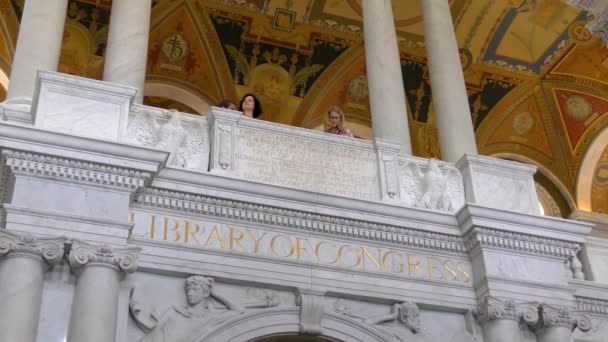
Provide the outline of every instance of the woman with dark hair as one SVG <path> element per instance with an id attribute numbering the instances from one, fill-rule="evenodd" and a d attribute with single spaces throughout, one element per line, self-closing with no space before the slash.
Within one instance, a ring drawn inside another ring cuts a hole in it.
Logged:
<path id="1" fill-rule="evenodd" d="M 225 99 L 218 104 L 218 107 L 237 111 L 236 103 L 235 105 L 232 101 Z"/>
<path id="2" fill-rule="evenodd" d="M 260 101 L 254 94 L 249 93 L 244 95 L 240 103 L 239 109 L 242 111 L 245 116 L 252 118 L 256 118 L 262 114 L 262 110 Z"/>

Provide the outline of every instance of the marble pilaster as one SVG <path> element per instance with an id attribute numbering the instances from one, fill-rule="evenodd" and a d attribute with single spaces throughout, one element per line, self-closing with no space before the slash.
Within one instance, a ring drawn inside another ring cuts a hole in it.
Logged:
<path id="1" fill-rule="evenodd" d="M 540 318 L 539 327 L 537 331 L 537 336 L 538 342 L 568 342 L 572 341 L 572 333 L 575 327 L 577 327 L 583 331 L 588 331 L 591 327 L 591 322 L 589 318 L 585 316 L 575 316 L 571 309 L 563 306 L 555 306 L 546 304 L 542 304 L 540 307 Z"/>
<path id="2" fill-rule="evenodd" d="M 57 0 L 53 1 L 43 0 L 26 0 L 21 20 L 15 53 L 11 69 L 10 81 L 4 106 L 5 114 L 9 120 L 31 123 L 32 119 L 28 115 L 36 82 L 36 73 L 39 69 L 55 71 L 58 66 L 64 29 L 64 23 L 68 0 Z"/>
<path id="3" fill-rule="evenodd" d="M 151 0 L 115 0 L 112 4 L 111 15 L 103 77 L 104 81 L 112 82 L 137 88 L 138 91 L 134 101 L 140 105 L 143 101 L 150 23 L 151 7 Z"/>
<path id="4" fill-rule="evenodd" d="M 420 0 L 424 21 L 425 40 L 432 92 L 432 98 L 436 113 L 441 153 L 444 160 L 451 162 L 457 162 L 465 153 L 476 154 L 477 150 L 473 126 L 457 43 L 448 0 Z"/>
<path id="5" fill-rule="evenodd" d="M 491 297 L 486 297 L 475 311 L 474 315 L 482 326 L 483 330 L 484 338 L 486 342 L 521 342 L 520 321 L 522 320 L 529 325 L 536 325 L 539 318 L 537 306 L 533 304 L 517 304 L 512 300 L 503 300 Z"/>
<path id="6" fill-rule="evenodd" d="M 73 241 L 69 257 L 69 261 L 73 271 L 78 275 L 71 315 L 68 337 L 67 341 L 72 342 L 86 341 L 91 342 L 101 342 L 114 341 L 116 337 L 116 331 L 120 282 L 124 274 L 133 272 L 137 269 L 139 248 L 113 248 L 107 245 L 98 246 L 79 241 Z"/>
<path id="7" fill-rule="evenodd" d="M 399 53 L 391 0 L 364 0 L 362 4 L 363 8 L 364 33 L 367 73 L 369 88 L 369 97 L 372 115 L 372 126 L 375 137 L 399 143 L 401 152 L 407 154 L 411 154 L 411 144 L 405 95 Z"/>
<path id="8" fill-rule="evenodd" d="M 21 235 L 0 229 L 0 288 L 3 292 L 0 296 L 0 341 L 7 342 L 35 342 L 40 312 L 44 275 L 48 269 L 58 263 L 63 258 L 65 237 L 37 238 L 30 235 Z"/>

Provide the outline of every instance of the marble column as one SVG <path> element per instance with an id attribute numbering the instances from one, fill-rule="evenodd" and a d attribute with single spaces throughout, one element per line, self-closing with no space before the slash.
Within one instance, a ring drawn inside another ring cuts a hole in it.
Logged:
<path id="1" fill-rule="evenodd" d="M 405 95 L 397 40 L 393 14 L 391 0 L 364 0 L 362 4 L 363 8 L 364 34 L 366 62 L 373 132 L 375 137 L 391 141 L 400 144 L 400 152 L 411 155 L 411 144 Z"/>
<path id="2" fill-rule="evenodd" d="M 491 297 L 486 297 L 480 306 L 475 310 L 474 314 L 482 326 L 485 342 L 521 342 L 520 321 L 523 319 L 528 325 L 535 325 L 539 320 L 537 306 L 528 304 L 520 305 L 516 305 L 514 301 L 510 300 L 502 300 Z"/>
<path id="3" fill-rule="evenodd" d="M 0 270 L 0 341 L 7 342 L 34 342 L 36 337 L 41 305 L 44 275 L 48 269 L 58 263 L 63 258 L 65 238 L 36 238 L 30 235 L 22 236 L 0 228 Z"/>
<path id="4" fill-rule="evenodd" d="M 577 327 L 582 331 L 589 331 L 591 328 L 591 321 L 589 317 L 582 315 L 576 317 L 569 308 L 561 306 L 556 306 L 545 304 L 540 305 L 540 313 L 541 319 L 537 333 L 537 342 L 572 342 L 572 333 L 575 327 Z"/>
<path id="5" fill-rule="evenodd" d="M 27 106 L 31 105 L 36 82 L 36 73 L 38 69 L 56 71 L 58 67 L 64 30 L 64 25 L 67 8 L 68 0 L 26 0 L 24 5 L 15 52 L 12 64 L 6 103 L 22 104 Z"/>
<path id="6" fill-rule="evenodd" d="M 435 110 L 442 158 L 449 162 L 457 162 L 465 153 L 472 154 L 477 154 L 477 149 L 466 88 L 453 24 L 448 0 L 420 0 L 424 20 L 425 40 L 432 93 L 432 98 Z"/>
<path id="7" fill-rule="evenodd" d="M 101 342 L 114 341 L 116 337 L 116 329 L 120 284 L 123 274 L 133 272 L 137 269 L 139 248 L 113 248 L 107 245 L 95 246 L 79 241 L 74 241 L 69 256 L 70 265 L 78 278 L 76 286 L 67 342 Z"/>
<path id="8" fill-rule="evenodd" d="M 111 14 L 103 77 L 104 81 L 130 86 L 138 89 L 134 102 L 141 104 L 143 100 L 150 24 L 151 6 L 151 0 L 114 0 L 112 3 Z"/>

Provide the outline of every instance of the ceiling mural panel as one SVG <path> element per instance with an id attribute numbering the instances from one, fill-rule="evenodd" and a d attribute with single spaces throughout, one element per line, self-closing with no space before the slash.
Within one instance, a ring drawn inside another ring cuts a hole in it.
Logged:
<path id="1" fill-rule="evenodd" d="M 604 151 L 596 168 L 594 173 L 594 177 L 592 185 L 592 189 L 591 193 L 592 199 L 592 210 L 601 213 L 608 214 L 608 146 Z"/>

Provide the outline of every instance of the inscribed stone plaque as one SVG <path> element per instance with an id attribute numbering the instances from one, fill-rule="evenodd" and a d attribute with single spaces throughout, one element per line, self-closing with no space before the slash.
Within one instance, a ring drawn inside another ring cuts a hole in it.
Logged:
<path id="1" fill-rule="evenodd" d="M 235 164 L 234 171 L 236 176 L 242 179 L 310 191 L 368 200 L 380 200 L 376 155 L 371 146 L 367 149 L 363 147 L 338 144 L 333 141 L 324 141 L 305 137 L 289 135 L 247 128 L 239 128 L 236 133 Z"/>

